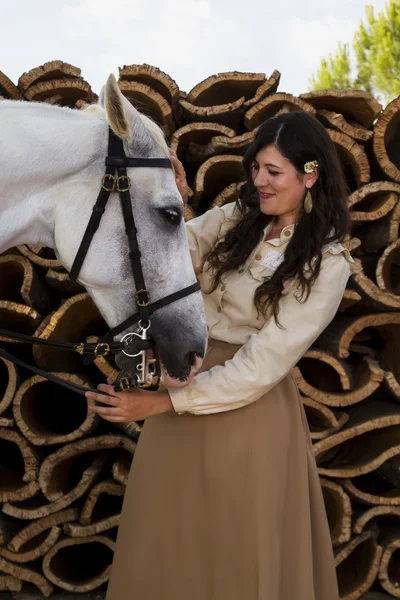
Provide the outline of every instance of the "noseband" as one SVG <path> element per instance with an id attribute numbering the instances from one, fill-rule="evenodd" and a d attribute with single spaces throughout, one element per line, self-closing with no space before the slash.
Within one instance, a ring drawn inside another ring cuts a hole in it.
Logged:
<path id="1" fill-rule="evenodd" d="M 136 158 L 126 157 L 122 141 L 109 129 L 108 153 L 105 173 L 102 179 L 100 192 L 93 207 L 91 216 L 78 250 L 70 272 L 71 280 L 76 281 L 107 205 L 111 192 L 118 192 L 129 246 L 129 257 L 136 290 L 135 299 L 137 311 L 124 321 L 112 329 L 97 343 L 77 343 L 44 340 L 40 338 L 15 333 L 0 328 L 0 335 L 10 339 L 44 345 L 63 350 L 69 350 L 93 356 L 86 357 L 85 364 L 89 363 L 97 356 L 103 356 L 121 351 L 127 356 L 135 359 L 135 372 L 133 380 L 120 375 L 114 384 L 115 390 L 125 390 L 131 387 L 145 386 L 149 379 L 157 375 L 156 361 L 148 358 L 153 346 L 151 338 L 151 315 L 157 310 L 198 291 L 200 287 L 198 282 L 165 297 L 155 302 L 151 302 L 150 293 L 146 287 L 141 262 L 141 253 L 139 247 L 130 191 L 131 187 L 131 180 L 127 173 L 127 168 L 173 168 L 168 158 Z M 0 355 L 7 359 L 66 387 L 64 380 L 37 369 L 1 350 Z M 135 324 L 137 331 L 124 334 L 120 342 L 113 342 L 113 338 Z M 68 388 L 82 393 L 83 388 L 68 384 Z"/>

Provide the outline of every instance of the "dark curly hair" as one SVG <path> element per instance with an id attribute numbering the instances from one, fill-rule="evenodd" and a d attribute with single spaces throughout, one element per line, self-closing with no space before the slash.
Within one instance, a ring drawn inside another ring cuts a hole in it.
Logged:
<path id="1" fill-rule="evenodd" d="M 272 144 L 295 168 L 300 179 L 304 176 L 304 164 L 317 159 L 319 166 L 319 178 L 310 190 L 313 202 L 313 211 L 309 214 L 302 210 L 293 235 L 285 251 L 284 260 L 274 273 L 257 288 L 254 300 L 257 308 L 263 315 L 271 305 L 274 316 L 278 324 L 279 301 L 283 294 L 285 283 L 292 279 L 299 281 L 299 292 L 296 297 L 302 302 L 307 300 L 312 286 L 320 272 L 323 246 L 334 240 L 342 241 L 350 230 L 350 219 L 347 204 L 347 192 L 343 172 L 333 143 L 324 127 L 316 118 L 305 112 L 291 112 L 267 119 L 259 128 L 254 141 L 248 149 L 243 160 L 243 167 L 247 178 L 241 189 L 237 205 L 242 217 L 211 252 L 207 260 L 214 275 L 213 290 L 220 282 L 223 274 L 237 269 L 243 264 L 263 238 L 265 228 L 275 217 L 261 213 L 258 193 L 253 183 L 251 173 L 254 160 L 260 150 Z"/>

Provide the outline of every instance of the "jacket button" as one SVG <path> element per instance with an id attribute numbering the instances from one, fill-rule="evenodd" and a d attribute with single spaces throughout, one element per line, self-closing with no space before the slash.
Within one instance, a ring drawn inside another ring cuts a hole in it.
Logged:
<path id="1" fill-rule="evenodd" d="M 261 261 L 262 255 L 258 253 L 257 255 L 256 253 L 255 260 L 259 261 L 260 259 Z"/>
<path id="2" fill-rule="evenodd" d="M 284 234 L 286 237 L 290 237 L 291 236 L 291 232 L 290 230 L 286 230 L 285 229 Z"/>

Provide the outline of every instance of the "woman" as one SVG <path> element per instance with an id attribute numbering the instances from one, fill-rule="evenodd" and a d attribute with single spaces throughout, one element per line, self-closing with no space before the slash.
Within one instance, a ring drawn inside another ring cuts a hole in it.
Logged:
<path id="1" fill-rule="evenodd" d="M 200 373 L 195 375 L 188 386 L 181 387 L 166 377 L 164 391 L 115 393 L 110 385 L 98 387 L 109 396 L 86 394 L 111 406 L 92 409 L 109 421 L 129 421 L 150 417 L 144 425 L 127 488 L 107 600 L 339 600 L 327 518 L 302 403 L 290 371 L 335 316 L 349 276 L 351 256 L 341 243 L 349 229 L 344 179 L 334 147 L 322 124 L 306 113 L 294 112 L 269 119 L 260 128 L 242 163 L 247 176 L 238 203 L 216 208 L 187 224 L 192 260 L 202 286 L 208 322 L 209 348 Z M 184 171 L 174 157 L 179 187 L 184 184 Z"/>

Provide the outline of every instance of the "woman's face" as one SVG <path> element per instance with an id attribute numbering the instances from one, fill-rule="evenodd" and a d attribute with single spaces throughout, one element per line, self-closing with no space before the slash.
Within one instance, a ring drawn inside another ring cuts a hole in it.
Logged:
<path id="1" fill-rule="evenodd" d="M 289 222 L 297 222 L 307 190 L 315 181 L 318 173 L 299 175 L 292 163 L 279 152 L 275 146 L 271 145 L 265 147 L 259 151 L 252 166 L 252 179 L 259 194 L 260 208 L 261 212 L 267 215 L 280 216 L 285 215 Z"/>

